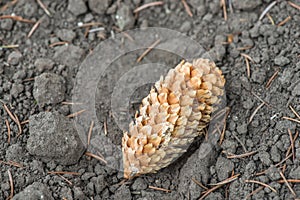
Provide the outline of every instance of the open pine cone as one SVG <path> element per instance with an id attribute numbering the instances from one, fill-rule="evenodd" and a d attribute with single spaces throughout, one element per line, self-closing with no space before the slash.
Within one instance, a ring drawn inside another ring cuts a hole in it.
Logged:
<path id="1" fill-rule="evenodd" d="M 135 118 L 134 122 L 131 122 L 129 126 L 129 133 L 125 132 L 122 139 L 122 145 L 124 169 L 124 177 L 128 179 L 143 174 L 150 173 L 154 173 L 167 166 L 184 153 L 193 141 L 195 137 L 202 134 L 204 128 L 208 125 L 214 106 L 220 102 L 220 98 L 224 93 L 224 89 L 225 80 L 220 69 L 216 67 L 215 63 L 205 59 L 197 59 L 191 63 L 183 61 L 167 73 L 166 77 L 161 77 L 159 81 L 155 83 L 155 88 L 152 88 L 149 95 L 142 100 L 142 104 Z"/>

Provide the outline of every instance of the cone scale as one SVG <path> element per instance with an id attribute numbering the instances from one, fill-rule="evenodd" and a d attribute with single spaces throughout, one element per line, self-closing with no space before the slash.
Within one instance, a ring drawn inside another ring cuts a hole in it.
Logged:
<path id="1" fill-rule="evenodd" d="M 215 63 L 205 59 L 197 59 L 191 63 L 183 61 L 174 68 L 169 71 L 165 77 L 161 77 L 155 84 L 148 95 L 142 101 L 139 111 L 136 115 L 134 121 L 129 124 L 129 131 L 123 134 L 122 142 L 122 146 L 124 173 L 124 178 L 129 179 L 142 174 L 154 173 L 170 164 L 183 154 L 194 140 L 194 138 L 202 134 L 204 128 L 208 126 L 214 107 L 219 103 L 224 92 L 224 88 L 225 80 L 220 69 L 216 67 Z"/>

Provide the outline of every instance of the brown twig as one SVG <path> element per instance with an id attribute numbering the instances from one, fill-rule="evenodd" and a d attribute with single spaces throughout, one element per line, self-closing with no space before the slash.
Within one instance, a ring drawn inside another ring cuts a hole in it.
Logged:
<path id="1" fill-rule="evenodd" d="M 281 26 L 282 26 L 290 20 L 291 20 L 291 16 L 289 16 L 286 18 L 277 25 L 278 27 Z"/>
<path id="2" fill-rule="evenodd" d="M 91 137 L 94 124 L 94 121 L 92 121 L 89 129 L 88 136 L 87 144 L 88 144 L 89 146 L 90 142 Z"/>
<path id="3" fill-rule="evenodd" d="M 223 12 L 224 20 L 227 21 L 227 11 L 226 4 L 225 0 L 221 0 L 221 4 L 223 8 Z"/>
<path id="4" fill-rule="evenodd" d="M 288 132 L 290 140 L 291 145 L 290 146 L 292 151 L 292 155 L 293 161 L 295 160 L 295 156 L 294 145 L 293 137 L 290 129 L 288 127 Z"/>
<path id="5" fill-rule="evenodd" d="M 253 46 L 247 46 L 243 47 L 238 47 L 237 50 L 242 51 L 243 50 L 247 50 L 253 48 Z"/>
<path id="6" fill-rule="evenodd" d="M 290 1 L 288 1 L 288 4 L 297 9 L 300 10 L 300 6 Z"/>
<path id="7" fill-rule="evenodd" d="M 158 40 L 157 40 L 152 44 L 151 44 L 149 48 L 148 47 L 146 51 L 144 51 L 144 53 L 135 61 L 138 63 L 150 52 L 153 48 L 159 44 L 160 40 L 159 38 Z"/>
<path id="8" fill-rule="evenodd" d="M 264 186 L 260 186 L 260 187 L 256 189 L 246 196 L 245 199 L 251 198 L 250 197 L 258 192 L 264 188 Z"/>
<path id="9" fill-rule="evenodd" d="M 277 191 L 272 187 L 267 184 L 263 183 L 259 181 L 253 180 L 245 180 L 246 183 L 253 183 L 261 185 L 268 188 L 274 192 L 275 193 L 277 193 Z"/>
<path id="10" fill-rule="evenodd" d="M 7 162 L 0 160 L 0 165 L 2 163 L 6 165 L 12 166 L 20 168 L 24 168 L 25 167 L 21 164 L 13 161 L 7 161 Z"/>
<path id="11" fill-rule="evenodd" d="M 94 154 L 90 152 L 86 152 L 85 155 L 99 160 L 105 163 L 106 165 L 107 163 L 107 161 L 99 156 Z"/>
<path id="12" fill-rule="evenodd" d="M 17 121 L 12 113 L 6 105 L 7 104 L 3 104 L 3 106 L 5 110 L 13 121 L 16 123 L 17 123 Z"/>
<path id="13" fill-rule="evenodd" d="M 300 120 L 300 115 L 296 112 L 292 106 L 289 106 L 289 107 L 294 114 L 296 115 L 299 120 Z"/>
<path id="14" fill-rule="evenodd" d="M 294 191 L 291 187 L 289 183 L 288 184 L 287 180 L 281 171 L 279 172 L 285 183 L 293 195 L 293 196 L 297 196 L 296 195 Z"/>
<path id="15" fill-rule="evenodd" d="M 55 42 L 49 45 L 49 47 L 53 47 L 61 45 L 66 45 L 70 43 L 67 41 L 61 41 L 59 42 Z"/>
<path id="16" fill-rule="evenodd" d="M 67 174 L 68 175 L 82 175 L 80 173 L 76 172 L 61 171 L 51 171 L 47 173 L 50 174 L 63 175 Z"/>
<path id="17" fill-rule="evenodd" d="M 7 125 L 8 135 L 8 142 L 7 140 L 8 144 L 10 144 L 11 132 L 11 131 L 9 123 L 7 119 L 5 119 L 6 127 Z"/>
<path id="18" fill-rule="evenodd" d="M 300 120 L 297 120 L 289 117 L 283 116 L 283 119 L 289 120 L 300 124 Z"/>
<path id="19" fill-rule="evenodd" d="M 21 124 L 17 115 L 14 113 L 15 119 L 16 119 L 16 123 L 18 127 L 19 133 L 18 131 L 17 137 L 19 137 L 22 133 L 22 129 Z"/>
<path id="20" fill-rule="evenodd" d="M 252 91 L 251 92 L 256 98 L 269 107 L 271 107 L 270 104 L 265 101 L 260 97 Z"/>
<path id="21" fill-rule="evenodd" d="M 186 11 L 190 17 L 193 17 L 193 15 L 190 9 L 190 8 L 187 3 L 186 0 L 181 0 L 181 1 L 184 6 Z"/>
<path id="22" fill-rule="evenodd" d="M 153 186 L 149 186 L 150 189 L 152 189 L 160 191 L 167 192 L 168 193 L 172 191 L 167 189 L 166 189 Z"/>
<path id="23" fill-rule="evenodd" d="M 300 183 L 300 180 L 296 179 L 286 179 L 286 181 L 284 180 L 278 180 L 277 183 L 286 183 L 284 182 L 293 183 Z"/>
<path id="24" fill-rule="evenodd" d="M 208 190 L 208 188 L 206 187 L 201 183 L 194 178 L 191 179 L 191 180 L 205 190 Z"/>
<path id="25" fill-rule="evenodd" d="M 14 0 L 12 1 L 11 1 L 7 3 L 3 6 L 0 8 L 0 11 L 3 12 L 9 7 L 12 6 L 17 3 L 18 0 Z"/>
<path id="26" fill-rule="evenodd" d="M 37 0 L 37 1 L 40 6 L 49 17 L 51 17 L 51 14 L 47 8 L 43 3 L 41 0 Z"/>
<path id="27" fill-rule="evenodd" d="M 257 151 L 252 151 L 250 152 L 249 152 L 242 154 L 237 155 L 229 153 L 231 154 L 229 155 L 227 155 L 228 160 L 229 159 L 238 158 L 242 158 L 250 156 L 257 153 Z"/>
<path id="28" fill-rule="evenodd" d="M 226 124 L 227 118 L 230 112 L 230 108 L 229 107 L 226 111 L 226 112 L 223 128 L 220 136 L 219 145 L 221 145 L 224 139 L 225 135 L 226 127 L 227 125 Z"/>
<path id="29" fill-rule="evenodd" d="M 155 2 L 147 3 L 135 9 L 133 12 L 136 13 L 140 12 L 140 11 L 145 9 L 149 7 L 162 5 L 165 3 L 162 1 L 157 1 Z"/>
<path id="30" fill-rule="evenodd" d="M 86 109 L 82 109 L 84 110 L 81 110 L 77 112 L 71 114 L 66 117 L 71 118 L 72 118 L 77 116 L 82 113 L 86 111 Z"/>
<path id="31" fill-rule="evenodd" d="M 268 89 L 273 81 L 277 76 L 279 72 L 279 70 L 275 71 L 274 73 L 268 81 L 266 85 L 267 90 Z"/>
<path id="32" fill-rule="evenodd" d="M 0 15 L 0 20 L 3 19 L 12 19 L 13 20 L 22 22 L 27 23 L 35 23 L 35 21 L 30 20 L 22 18 L 21 16 L 17 16 L 7 15 L 2 15 L 1 17 Z"/>
<path id="33" fill-rule="evenodd" d="M 21 125 L 29 123 L 29 120 L 24 120 L 26 121 L 23 121 L 20 123 Z"/>
<path id="34" fill-rule="evenodd" d="M 10 171 L 11 170 L 7 170 L 9 178 L 10 186 L 10 194 L 8 198 L 8 199 L 12 199 L 13 198 L 14 188 L 13 180 L 12 175 Z"/>
<path id="35" fill-rule="evenodd" d="M 275 23 L 273 19 L 269 13 L 266 14 L 269 19 L 270 20 L 272 25 L 275 25 Z"/>
<path id="36" fill-rule="evenodd" d="M 41 19 L 37 21 L 34 25 L 30 31 L 27 36 L 27 38 L 30 38 L 35 31 L 38 27 L 40 24 L 42 20 Z"/>
<path id="37" fill-rule="evenodd" d="M 260 109 L 266 104 L 264 102 L 262 103 L 256 108 L 252 114 L 249 119 L 249 123 L 251 123 L 251 122 L 258 111 Z"/>
<path id="38" fill-rule="evenodd" d="M 233 175 L 235 174 L 233 174 L 230 178 L 226 179 L 225 180 L 218 183 L 212 184 L 208 184 L 210 185 L 214 185 L 212 186 L 219 185 L 224 185 L 233 181 L 237 179 L 240 175 L 240 174 Z"/>
<path id="39" fill-rule="evenodd" d="M 70 181 L 66 178 L 61 175 L 58 174 L 58 176 L 62 178 L 64 180 L 70 185 L 73 185 L 71 181 Z"/>

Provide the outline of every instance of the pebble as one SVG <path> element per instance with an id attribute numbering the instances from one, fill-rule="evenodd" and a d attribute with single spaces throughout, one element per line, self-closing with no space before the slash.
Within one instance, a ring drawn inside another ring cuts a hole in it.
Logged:
<path id="1" fill-rule="evenodd" d="M 25 152 L 23 148 L 18 144 L 13 144 L 7 148 L 5 157 L 7 161 L 8 160 L 12 160 L 16 162 L 19 162 L 23 160 L 25 155 Z"/>
<path id="2" fill-rule="evenodd" d="M 84 53 L 84 50 L 79 47 L 72 45 L 65 45 L 63 46 L 57 47 L 54 55 L 54 60 L 65 65 L 69 67 L 79 64 L 79 63 L 83 57 Z"/>
<path id="3" fill-rule="evenodd" d="M 54 65 L 54 61 L 48 58 L 39 58 L 35 61 L 34 65 L 39 72 L 42 72 L 46 70 L 50 70 L 52 69 Z"/>
<path id="4" fill-rule="evenodd" d="M 87 12 L 87 7 L 84 1 L 82 0 L 69 0 L 68 3 L 68 7 L 67 9 L 72 12 L 75 16 L 78 16 Z M 101 4 L 100 2 L 99 4 Z"/>
<path id="5" fill-rule="evenodd" d="M 30 200 L 39 199 L 50 200 L 54 200 L 54 199 L 51 194 L 48 188 L 44 184 L 37 182 L 36 182 L 27 187 L 22 191 L 15 195 L 12 199 L 13 200 Z"/>
<path id="6" fill-rule="evenodd" d="M 294 88 L 292 91 L 292 95 L 295 96 L 300 96 L 300 82 L 298 82 L 298 83 Z"/>
<path id="7" fill-rule="evenodd" d="M 17 51 L 14 51 L 8 55 L 8 57 L 7 62 L 12 65 L 18 65 L 21 58 L 22 58 L 22 54 L 21 53 Z"/>
<path id="8" fill-rule="evenodd" d="M 287 58 L 283 56 L 279 56 L 275 57 L 274 61 L 276 65 L 280 66 L 284 66 L 290 63 L 290 60 Z"/>
<path id="9" fill-rule="evenodd" d="M 72 121 L 63 116 L 56 112 L 42 112 L 35 115 L 30 116 L 29 121 L 29 136 L 26 147 L 29 153 L 40 158 L 44 162 L 48 163 L 49 161 L 53 161 L 59 164 L 64 165 L 69 165 L 76 164 L 84 152 L 85 148 L 77 133 L 77 131 Z"/>
<path id="10" fill-rule="evenodd" d="M 265 80 L 266 76 L 266 71 L 263 69 L 257 69 L 253 71 L 251 75 L 251 80 L 252 78 L 253 82 L 261 84 L 263 84 Z"/>
<path id="11" fill-rule="evenodd" d="M 20 94 L 24 91 L 24 85 L 16 83 L 15 82 L 12 86 L 10 93 L 14 98 L 17 98 L 19 95 Z"/>
<path id="12" fill-rule="evenodd" d="M 184 21 L 181 26 L 180 29 L 181 32 L 187 32 L 192 28 L 192 24 L 191 21 Z"/>
<path id="13" fill-rule="evenodd" d="M 264 165 L 269 166 L 273 163 L 272 162 L 270 159 L 270 154 L 265 151 L 262 151 L 258 153 L 258 155 L 261 161 Z"/>
<path id="14" fill-rule="evenodd" d="M 247 123 L 242 123 L 242 124 L 237 126 L 237 128 L 236 128 L 238 133 L 241 135 L 245 134 L 245 132 L 246 134 L 248 130 L 248 126 Z"/>
<path id="15" fill-rule="evenodd" d="M 279 180 L 281 177 L 278 169 L 273 165 L 272 166 L 268 168 L 266 172 L 266 176 L 271 180 L 274 181 Z"/>
<path id="16" fill-rule="evenodd" d="M 59 29 L 56 34 L 62 41 L 72 41 L 76 36 L 75 32 L 71 30 L 67 29 Z"/>
<path id="17" fill-rule="evenodd" d="M 13 26 L 13 20 L 11 19 L 1 19 L 0 21 L 0 25 L 1 29 L 9 31 L 12 30 Z"/>
<path id="18" fill-rule="evenodd" d="M 110 5 L 112 1 L 110 0 L 101 0 L 101 4 L 99 1 L 100 0 L 88 0 L 88 5 L 90 9 L 94 12 L 98 14 L 105 14 L 106 11 Z"/>
<path id="19" fill-rule="evenodd" d="M 18 70 L 13 76 L 13 80 L 19 80 L 17 79 L 21 80 L 25 78 L 26 76 L 26 71 L 24 70 Z"/>
<path id="20" fill-rule="evenodd" d="M 94 183 L 96 192 L 98 194 L 102 192 L 107 186 L 108 184 L 104 176 L 102 175 L 98 175 L 100 176 L 94 177 L 90 180 Z"/>
<path id="21" fill-rule="evenodd" d="M 145 179 L 138 177 L 140 178 L 136 178 L 134 181 L 134 182 L 131 187 L 132 187 L 132 190 L 143 190 L 147 188 L 147 183 L 143 180 Z"/>
<path id="22" fill-rule="evenodd" d="M 252 10 L 256 8 L 262 4 L 262 1 L 260 0 L 251 1 L 245 0 L 232 0 L 233 7 L 238 10 Z"/>
<path id="23" fill-rule="evenodd" d="M 30 17 L 34 16 L 37 12 L 38 7 L 37 6 L 38 4 L 33 0 L 28 0 L 28 2 L 27 0 L 25 4 L 24 2 L 23 12 L 24 11 L 25 16 Z"/>
<path id="24" fill-rule="evenodd" d="M 299 166 L 296 168 L 291 170 L 290 174 L 289 172 L 289 177 L 293 179 L 300 179 L 300 166 Z"/>
<path id="25" fill-rule="evenodd" d="M 33 95 L 38 104 L 38 105 L 42 106 L 45 104 L 55 104 L 59 103 L 65 99 L 65 90 L 66 92 L 65 82 L 64 78 L 60 76 L 53 73 L 44 73 L 39 76 L 35 77 L 35 79 L 33 91 Z"/>
<path id="26" fill-rule="evenodd" d="M 216 170 L 219 181 L 222 181 L 228 178 L 230 173 L 231 173 L 234 167 L 234 163 L 230 160 L 221 156 L 219 156 L 216 163 Z"/>
<path id="27" fill-rule="evenodd" d="M 133 15 L 132 11 L 129 6 L 123 3 L 121 3 L 120 6 L 117 11 L 116 16 L 117 23 L 118 27 L 122 30 L 130 29 L 134 27 L 135 19 Z"/>
<path id="28" fill-rule="evenodd" d="M 123 200 L 131 200 L 132 198 L 131 193 L 129 189 L 129 187 L 124 184 L 119 188 L 117 188 L 119 189 L 115 192 L 114 197 L 113 199 L 118 200 L 122 199 Z"/>

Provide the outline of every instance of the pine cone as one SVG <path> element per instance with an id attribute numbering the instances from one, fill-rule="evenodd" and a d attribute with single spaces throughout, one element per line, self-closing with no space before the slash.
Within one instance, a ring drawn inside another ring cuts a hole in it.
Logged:
<path id="1" fill-rule="evenodd" d="M 149 95 L 142 100 L 142 104 L 135 118 L 134 122 L 131 122 L 129 126 L 129 133 L 125 132 L 122 139 L 122 145 L 124 169 L 124 177 L 128 179 L 143 174 L 150 173 L 154 173 L 167 166 L 184 153 L 193 141 L 195 137 L 202 134 L 204 128 L 208 125 L 214 105 L 219 103 L 224 92 L 223 89 L 225 80 L 220 69 L 212 62 L 206 59 L 198 59 L 193 61 L 193 64 L 183 61 L 168 72 L 165 78 L 161 77 L 159 81 L 155 83 L 155 88 L 152 88 Z"/>

